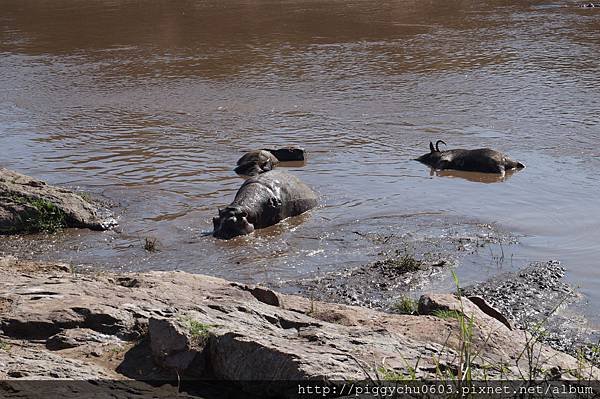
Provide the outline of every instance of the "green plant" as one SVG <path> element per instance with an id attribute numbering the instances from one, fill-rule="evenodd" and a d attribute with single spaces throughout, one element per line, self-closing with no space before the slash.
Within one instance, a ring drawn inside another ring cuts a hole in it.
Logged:
<path id="1" fill-rule="evenodd" d="M 539 374 L 543 374 L 541 361 L 542 347 L 542 341 L 547 335 L 544 325 L 545 326 L 549 319 L 566 301 L 568 297 L 564 296 L 561 300 L 546 316 L 544 319 L 535 324 L 533 328 L 526 328 L 525 337 L 525 346 L 522 351 L 517 357 L 516 362 L 518 364 L 525 354 L 528 366 L 527 376 L 524 376 L 520 368 L 518 368 L 522 379 L 531 382 L 538 378 Z M 529 331 L 529 338 L 527 335 L 527 331 Z M 536 354 L 536 344 L 538 345 Z"/>
<path id="2" fill-rule="evenodd" d="M 397 262 L 395 266 L 397 268 L 407 272 L 412 271 L 416 271 L 420 269 L 422 262 L 418 260 L 412 255 L 405 253 Z"/>
<path id="3" fill-rule="evenodd" d="M 144 241 L 144 249 L 149 252 L 154 252 L 158 250 L 157 245 L 157 239 L 155 238 L 150 237 L 146 237 Z"/>
<path id="4" fill-rule="evenodd" d="M 446 319 L 452 318 L 458 320 L 459 332 L 457 353 L 458 363 L 456 367 L 451 364 L 444 364 L 437 358 L 433 358 L 436 365 L 436 373 L 441 380 L 445 381 L 450 380 L 456 387 L 460 391 L 463 386 L 472 384 L 472 364 L 475 358 L 479 357 L 479 352 L 475 353 L 473 349 L 473 335 L 475 323 L 473 317 L 469 317 L 465 314 L 460 285 L 457 275 L 452 270 L 452 275 L 457 290 L 456 294 L 458 298 L 460 306 L 460 310 L 438 310 L 433 312 L 433 316 Z M 447 349 L 447 344 L 451 334 L 449 334 L 443 346 Z"/>
<path id="5" fill-rule="evenodd" d="M 388 368 L 382 365 L 383 366 L 378 367 L 376 371 L 377 371 L 377 376 L 384 381 L 406 381 L 408 378 L 403 374 L 392 369 L 388 369 Z M 414 375 L 414 371 L 413 369 L 413 373 Z"/>
<path id="6" fill-rule="evenodd" d="M 378 381 L 381 386 L 381 379 L 385 382 L 412 381 L 417 381 L 417 371 L 419 363 L 422 358 L 418 357 L 414 366 L 411 366 L 400 353 L 400 356 L 405 365 L 408 375 L 390 368 L 385 365 L 385 358 L 380 367 L 376 368 L 375 373 Z"/>
<path id="7" fill-rule="evenodd" d="M 396 256 L 379 261 L 375 262 L 375 266 L 382 266 L 387 268 L 391 268 L 400 273 L 405 273 L 418 271 L 422 265 L 422 261 L 418 260 L 411 254 L 404 252 L 400 257 L 397 251 Z"/>
<path id="8" fill-rule="evenodd" d="M 309 297 L 310 307 L 306 315 L 310 316 L 314 316 L 316 314 L 316 310 L 314 294 L 313 290 L 311 290 L 309 294 Z"/>
<path id="9" fill-rule="evenodd" d="M 398 313 L 412 315 L 417 314 L 418 308 L 418 304 L 416 300 L 412 298 L 406 296 L 402 296 L 401 298 L 392 305 L 392 309 Z"/>
<path id="10" fill-rule="evenodd" d="M 11 347 L 9 343 L 5 342 L 5 341 L 0 339 L 0 350 L 4 351 L 8 351 L 10 348 Z"/>
<path id="11" fill-rule="evenodd" d="M 26 211 L 20 225 L 5 230 L 4 232 L 12 232 L 23 231 L 27 233 L 44 232 L 52 233 L 66 226 L 67 224 L 67 218 L 65 213 L 53 203 L 43 198 L 36 198 L 15 194 L 10 194 L 9 199 L 16 204 L 26 206 Z"/>
<path id="12" fill-rule="evenodd" d="M 458 311 L 454 310 L 436 310 L 432 312 L 433 316 L 444 319 L 459 319 L 460 321 L 460 314 Z"/>
<path id="13" fill-rule="evenodd" d="M 66 226 L 66 217 L 65 213 L 52 203 L 43 199 L 34 199 L 36 200 L 31 200 L 29 204 L 37 210 L 37 215 L 33 215 L 26 220 L 29 228 L 34 231 L 54 232 Z"/>
<path id="14" fill-rule="evenodd" d="M 486 381 L 490 378 L 515 379 L 515 369 L 521 375 L 516 377 L 526 383 L 535 383 L 541 379 L 556 378 L 556 367 L 549 367 L 543 346 L 543 342 L 548 333 L 544 327 L 550 316 L 555 313 L 568 297 L 566 297 L 541 321 L 537 323 L 531 328 L 526 328 L 526 338 L 521 352 L 509 362 L 503 359 L 493 361 L 485 358 L 482 353 L 495 332 L 491 329 L 483 341 L 475 340 L 476 327 L 474 317 L 466 314 L 459 280 L 456 274 L 452 272 L 459 304 L 459 309 L 453 310 L 440 310 L 432 312 L 434 316 L 445 319 L 458 319 L 458 342 L 449 347 L 450 337 L 456 337 L 456 332 L 450 332 L 442 346 L 439 356 L 431 356 L 435 366 L 436 378 L 443 382 L 453 384 L 459 393 L 463 387 L 472 386 L 475 379 Z M 594 377 L 594 367 L 600 359 L 600 343 L 593 345 L 588 345 L 577 352 L 577 368 L 562 371 L 571 374 L 581 381 L 592 381 Z M 376 376 L 384 381 L 405 381 L 415 379 L 418 362 L 415 368 L 406 363 L 409 376 L 383 365 L 375 368 Z M 392 307 L 401 312 L 410 312 L 412 306 L 410 298 L 402 298 Z"/>
<path id="15" fill-rule="evenodd" d="M 576 375 L 579 381 L 583 381 L 584 380 L 590 382 L 594 380 L 593 371 L 594 367 L 600 367 L 600 339 L 599 342 L 594 344 L 588 345 L 584 348 L 580 348 L 578 351 L 578 369 Z M 586 357 L 586 350 L 589 353 Z"/>
<path id="16" fill-rule="evenodd" d="M 190 320 L 189 323 L 189 331 L 192 337 L 197 338 L 204 338 L 210 335 L 210 325 L 199 322 L 194 320 Z"/>
<path id="17" fill-rule="evenodd" d="M 457 378 L 461 387 L 463 382 L 470 384 L 472 380 L 472 362 L 474 359 L 472 349 L 474 322 L 474 318 L 466 316 L 464 309 L 459 281 L 458 277 L 454 271 L 452 271 L 452 276 L 455 284 L 460 305 L 460 312 L 458 312 L 458 317 L 460 329 L 459 350 L 459 364 Z"/>
<path id="18" fill-rule="evenodd" d="M 210 337 L 214 335 L 214 334 L 211 330 L 212 327 L 216 327 L 217 326 L 200 322 L 189 317 L 187 317 L 182 320 L 188 331 L 190 335 L 192 343 L 200 347 L 204 346 L 204 345 Z"/>

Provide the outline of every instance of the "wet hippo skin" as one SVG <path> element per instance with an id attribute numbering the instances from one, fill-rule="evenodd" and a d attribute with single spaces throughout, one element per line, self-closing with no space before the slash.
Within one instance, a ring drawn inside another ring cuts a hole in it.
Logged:
<path id="1" fill-rule="evenodd" d="M 318 202 L 317 196 L 315 192 L 293 175 L 280 171 L 275 170 L 262 173 L 245 181 L 238 191 L 233 202 L 225 208 L 219 210 L 219 216 L 213 219 L 214 228 L 213 236 L 223 239 L 229 239 L 237 236 L 251 233 L 256 229 L 264 228 L 275 224 L 288 217 L 300 215 L 316 206 Z"/>

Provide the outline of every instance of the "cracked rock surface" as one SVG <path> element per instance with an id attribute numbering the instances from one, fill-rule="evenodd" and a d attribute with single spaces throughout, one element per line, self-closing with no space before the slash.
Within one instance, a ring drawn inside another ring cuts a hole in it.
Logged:
<path id="1" fill-rule="evenodd" d="M 104 273 L 95 275 L 73 274 L 60 264 L 34 263 L 5 258 L 0 263 L 0 271 L 3 276 L 0 286 L 0 379 L 17 380 L 28 378 L 134 379 L 139 380 L 174 379 L 178 375 L 185 379 L 202 378 L 231 381 L 238 388 L 260 395 L 278 389 L 276 385 L 250 383 L 254 380 L 300 380 L 315 379 L 324 381 L 363 380 L 384 373 L 409 376 L 414 367 L 417 378 L 435 378 L 440 370 L 458 370 L 463 338 L 458 318 L 441 316 L 436 310 L 454 310 L 473 318 L 472 347 L 478 355 L 471 361 L 474 376 L 487 374 L 488 378 L 515 377 L 528 373 L 527 359 L 522 355 L 528 335 L 522 331 L 512 331 L 500 321 L 486 314 L 466 298 L 459 299 L 451 294 L 425 296 L 421 301 L 428 304 L 420 316 L 389 314 L 359 307 L 314 301 L 302 297 L 282 294 L 260 287 L 248 286 L 212 277 L 178 272 L 153 272 L 129 274 Z M 544 377 L 544 370 L 553 370 L 553 378 L 576 379 L 581 366 L 574 357 L 537 343 L 540 366 L 535 372 Z M 596 379 L 600 378 L 600 371 L 593 367 L 585 369 Z"/>

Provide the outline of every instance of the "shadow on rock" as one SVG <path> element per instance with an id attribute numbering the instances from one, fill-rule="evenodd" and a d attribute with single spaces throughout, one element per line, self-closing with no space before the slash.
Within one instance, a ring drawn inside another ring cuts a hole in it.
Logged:
<path id="1" fill-rule="evenodd" d="M 189 370 L 194 371 L 200 369 L 205 371 L 202 376 L 183 370 L 179 371 L 175 368 L 159 367 L 155 360 L 149 338 L 145 338 L 132 347 L 125 355 L 121 364 L 116 368 L 117 372 L 133 380 L 133 384 L 140 382 L 147 384 L 145 390 L 154 394 L 153 389 L 159 394 L 165 391 L 176 397 L 199 397 L 207 399 L 236 398 L 240 397 L 240 390 L 230 382 L 216 380 L 209 370 L 198 363 L 204 363 L 200 357 L 193 359 L 190 364 L 185 367 Z M 253 399 L 254 397 L 244 392 L 243 397 Z"/>

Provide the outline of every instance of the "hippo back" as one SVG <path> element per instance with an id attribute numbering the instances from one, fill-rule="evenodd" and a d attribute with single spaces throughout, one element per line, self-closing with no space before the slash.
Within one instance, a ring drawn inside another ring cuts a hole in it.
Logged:
<path id="1" fill-rule="evenodd" d="M 288 217 L 299 215 L 315 207 L 318 203 L 318 198 L 315 192 L 295 176 L 278 170 L 272 170 L 250 178 L 243 184 L 235 198 L 234 203 L 245 209 L 249 215 L 249 219 L 256 227 L 260 228 L 274 224 Z"/>

